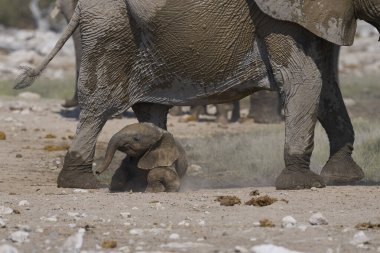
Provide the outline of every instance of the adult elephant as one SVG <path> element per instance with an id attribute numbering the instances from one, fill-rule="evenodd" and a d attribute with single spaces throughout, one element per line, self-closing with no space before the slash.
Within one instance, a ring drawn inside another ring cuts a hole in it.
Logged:
<path id="1" fill-rule="evenodd" d="M 75 89 L 73 97 L 71 99 L 67 99 L 64 104 L 61 105 L 64 107 L 68 107 L 66 108 L 78 106 L 78 86 L 79 68 L 81 63 L 81 59 L 82 51 L 81 45 L 80 32 L 78 28 L 73 34 L 73 37 L 75 53 L 76 72 L 75 79 Z M 59 13 L 63 15 L 67 22 L 69 22 L 74 12 L 76 6 L 78 2 L 78 0 L 56 0 L 55 7 L 52 13 L 54 17 L 55 16 Z"/>
<path id="2" fill-rule="evenodd" d="M 96 188 L 100 185 L 91 171 L 96 139 L 107 119 L 132 107 L 139 121 L 153 123 L 165 129 L 168 109 L 173 105 L 190 105 L 231 102 L 242 98 L 256 91 L 278 87 L 283 97 L 286 133 L 284 154 L 286 166 L 276 180 L 276 189 L 300 189 L 325 186 L 325 181 L 336 183 L 350 183 L 364 178 L 363 172 L 351 157 L 354 140 L 354 132 L 338 84 L 336 61 L 338 57 L 338 45 L 349 45 L 353 42 L 357 17 L 377 26 L 380 12 L 380 0 L 339 0 L 332 2 L 325 0 L 285 0 L 280 2 L 266 0 L 244 1 L 217 0 L 199 1 L 154 0 L 80 0 L 68 27 L 52 52 L 37 69 L 26 69 L 16 88 L 26 87 L 35 79 L 80 24 L 83 54 L 79 80 L 79 101 L 82 109 L 76 135 L 66 156 L 63 168 L 58 177 L 58 187 Z M 314 130 L 317 118 L 326 130 L 330 143 L 330 158 L 322 170 L 322 176 L 313 173 L 309 167 L 313 146 Z"/>

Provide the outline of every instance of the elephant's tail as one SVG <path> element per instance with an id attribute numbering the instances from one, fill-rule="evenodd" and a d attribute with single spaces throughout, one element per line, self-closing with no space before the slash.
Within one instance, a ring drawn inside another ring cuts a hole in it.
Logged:
<path id="1" fill-rule="evenodd" d="M 52 50 L 39 66 L 35 68 L 30 67 L 26 66 L 22 66 L 18 67 L 22 70 L 22 73 L 17 77 L 16 82 L 14 89 L 22 89 L 31 86 L 33 83 L 39 76 L 47 66 L 49 63 L 61 49 L 77 28 L 79 26 L 80 14 L 78 6 L 77 6 L 71 19 L 65 30 L 56 44 Z"/>

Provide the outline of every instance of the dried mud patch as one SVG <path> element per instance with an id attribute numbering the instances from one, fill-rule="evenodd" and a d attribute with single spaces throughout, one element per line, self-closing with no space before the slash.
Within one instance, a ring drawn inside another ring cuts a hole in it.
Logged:
<path id="1" fill-rule="evenodd" d="M 235 196 L 218 196 L 215 201 L 219 202 L 221 206 L 233 206 L 239 204 L 241 204 L 241 199 L 239 197 Z"/>

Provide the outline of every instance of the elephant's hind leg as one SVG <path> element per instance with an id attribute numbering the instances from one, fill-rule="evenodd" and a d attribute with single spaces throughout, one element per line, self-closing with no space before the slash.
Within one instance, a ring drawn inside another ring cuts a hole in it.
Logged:
<path id="1" fill-rule="evenodd" d="M 139 122 L 147 122 L 152 123 L 161 128 L 165 130 L 167 130 L 167 115 L 169 111 L 169 110 L 172 106 L 158 104 L 150 103 L 137 103 L 132 106 L 133 111 L 134 111 Z"/>
<path id="2" fill-rule="evenodd" d="M 313 35 L 293 24 L 274 21 L 267 24 L 272 25 L 271 28 L 267 27 L 270 32 L 263 36 L 269 54 L 269 58 L 277 82 L 281 88 L 285 103 L 284 107 L 285 121 L 285 146 L 284 155 L 286 167 L 276 179 L 276 189 L 282 190 L 299 189 L 305 189 L 313 187 L 324 187 L 325 183 L 321 177 L 310 170 L 310 160 L 313 149 L 314 141 L 314 131 L 317 118 L 317 113 L 322 83 L 321 75 L 318 64 L 320 55 L 320 40 L 316 39 Z"/>
<path id="3" fill-rule="evenodd" d="M 146 192 L 176 192 L 179 190 L 180 186 L 180 181 L 178 176 L 172 169 L 168 168 L 164 168 L 158 167 L 160 168 L 155 168 L 150 171 L 147 178 L 148 184 L 147 189 L 146 187 Z"/>
<path id="4" fill-rule="evenodd" d="M 327 184 L 351 184 L 364 178 L 364 171 L 356 164 L 351 155 L 352 155 L 354 140 L 354 131 L 341 94 L 338 83 L 338 60 L 339 48 L 328 42 L 325 42 L 326 54 L 327 57 L 326 62 L 327 63 L 323 72 L 323 84 L 318 114 L 318 119 L 326 131 L 330 144 L 330 157 L 328 161 L 321 171 L 321 175 Z"/>

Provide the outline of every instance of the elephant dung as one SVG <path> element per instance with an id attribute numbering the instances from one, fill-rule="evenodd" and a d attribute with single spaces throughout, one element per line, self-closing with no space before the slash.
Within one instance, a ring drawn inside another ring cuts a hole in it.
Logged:
<path id="1" fill-rule="evenodd" d="M 366 222 L 364 223 L 360 223 L 355 226 L 356 229 L 361 230 L 376 229 L 380 229 L 380 223 L 378 224 L 374 224 L 370 222 Z"/>
<path id="2" fill-rule="evenodd" d="M 268 219 L 263 219 L 259 221 L 260 225 L 260 227 L 275 227 L 274 223 L 272 221 Z"/>
<path id="3" fill-rule="evenodd" d="M 6 134 L 4 132 L 0 131 L 0 140 L 6 140 Z"/>
<path id="4" fill-rule="evenodd" d="M 117 241 L 113 240 L 104 240 L 102 243 L 101 247 L 107 249 L 116 248 L 117 246 Z"/>
<path id="5" fill-rule="evenodd" d="M 236 196 L 219 196 L 215 201 L 221 202 L 220 203 L 220 205 L 223 206 L 233 206 L 237 204 L 241 204 L 241 199 Z"/>
<path id="6" fill-rule="evenodd" d="M 261 207 L 270 205 L 278 201 L 278 199 L 270 197 L 271 196 L 266 195 L 265 196 L 261 196 L 256 198 L 254 197 L 250 200 L 246 202 L 245 201 L 245 205 L 250 205 L 257 206 Z"/>
<path id="7" fill-rule="evenodd" d="M 69 149 L 69 145 L 68 144 L 64 144 L 62 145 L 46 145 L 44 148 L 45 151 L 50 151 L 48 152 L 55 151 L 65 151 Z"/>

